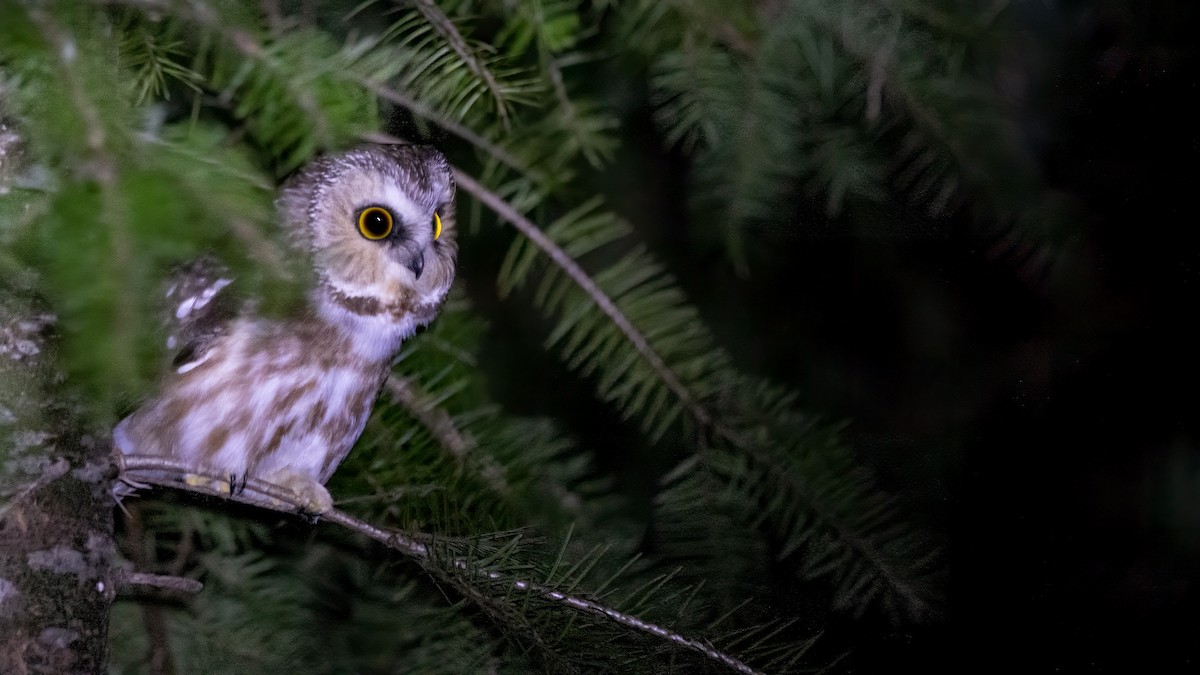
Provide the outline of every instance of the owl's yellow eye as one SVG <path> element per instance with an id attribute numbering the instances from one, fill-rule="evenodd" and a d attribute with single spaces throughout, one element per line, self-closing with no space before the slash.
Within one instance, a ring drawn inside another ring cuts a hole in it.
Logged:
<path id="1" fill-rule="evenodd" d="M 388 236 L 393 231 L 393 216 L 388 210 L 381 207 L 368 207 L 360 212 L 358 218 L 358 228 L 362 236 L 370 240 L 380 240 Z"/>
<path id="2" fill-rule="evenodd" d="M 442 231 L 442 222 L 439 214 L 435 210 L 434 217 L 434 230 L 433 239 L 436 240 L 439 238 Z"/>

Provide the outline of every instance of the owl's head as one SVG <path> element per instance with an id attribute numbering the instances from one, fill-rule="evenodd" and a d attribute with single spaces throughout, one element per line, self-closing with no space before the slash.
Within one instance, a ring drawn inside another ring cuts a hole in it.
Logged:
<path id="1" fill-rule="evenodd" d="M 290 237 L 312 257 L 317 274 L 317 300 L 324 310 L 348 317 L 389 319 L 416 327 L 431 320 L 444 300 L 454 276 L 457 251 L 453 177 L 447 159 L 432 147 L 411 145 L 364 145 L 343 153 L 327 155 L 314 160 L 283 186 L 277 203 Z"/>

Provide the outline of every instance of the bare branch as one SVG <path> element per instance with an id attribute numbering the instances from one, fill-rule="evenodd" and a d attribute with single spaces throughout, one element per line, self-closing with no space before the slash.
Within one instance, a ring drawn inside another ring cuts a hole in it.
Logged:
<path id="1" fill-rule="evenodd" d="M 140 586 L 151 587 L 169 591 L 191 594 L 196 594 L 203 590 L 204 584 L 197 580 L 185 577 L 138 572 L 130 572 L 119 579 L 121 587 Z"/>

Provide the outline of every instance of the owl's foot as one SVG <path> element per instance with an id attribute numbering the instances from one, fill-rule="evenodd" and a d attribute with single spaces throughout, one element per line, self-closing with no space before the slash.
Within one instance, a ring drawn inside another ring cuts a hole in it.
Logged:
<path id="1" fill-rule="evenodd" d="M 308 475 L 285 471 L 281 471 L 265 477 L 267 481 L 292 492 L 297 498 L 296 502 L 302 514 L 314 516 L 318 516 L 331 510 L 333 506 L 333 500 L 327 489 L 320 483 Z"/>

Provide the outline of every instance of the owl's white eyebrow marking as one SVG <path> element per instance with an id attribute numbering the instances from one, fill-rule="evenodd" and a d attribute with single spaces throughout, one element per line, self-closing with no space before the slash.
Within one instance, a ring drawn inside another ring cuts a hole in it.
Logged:
<path id="1" fill-rule="evenodd" d="M 182 319 L 190 315 L 193 311 L 203 307 L 222 289 L 233 281 L 231 279 L 221 278 L 217 280 L 197 296 L 190 297 L 181 302 L 175 313 L 176 319 Z"/>

